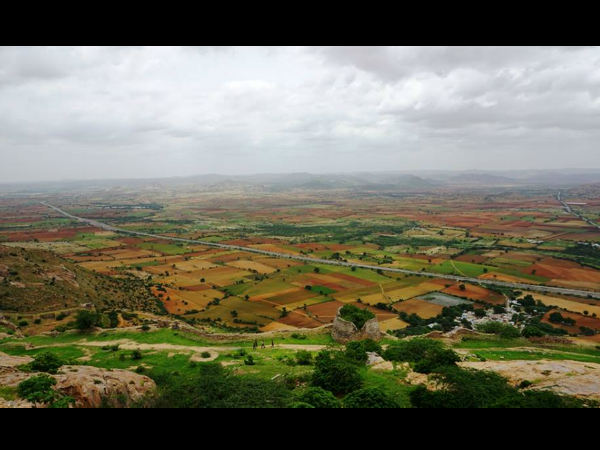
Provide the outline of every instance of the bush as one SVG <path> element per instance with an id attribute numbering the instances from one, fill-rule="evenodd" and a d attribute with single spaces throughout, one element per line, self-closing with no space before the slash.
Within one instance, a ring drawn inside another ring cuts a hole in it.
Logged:
<path id="1" fill-rule="evenodd" d="M 204 363 L 197 366 L 197 372 L 186 376 L 154 372 L 150 374 L 159 387 L 158 395 L 149 406 L 160 408 L 284 408 L 291 405 L 293 398 L 291 392 L 282 384 L 273 381 L 233 375 L 218 364 L 214 363 Z"/>
<path id="2" fill-rule="evenodd" d="M 383 354 L 383 356 L 386 360 L 402 362 L 416 362 L 424 358 L 427 351 L 433 349 L 440 349 L 445 348 L 441 342 L 430 339 L 422 338 L 415 338 L 408 340 L 400 341 L 392 343 Z"/>
<path id="3" fill-rule="evenodd" d="M 292 333 L 290 336 L 291 338 L 299 340 L 306 340 L 308 336 L 297 333 Z"/>
<path id="4" fill-rule="evenodd" d="M 340 404 L 339 400 L 329 391 L 323 389 L 319 387 L 309 387 L 301 393 L 298 397 L 298 401 L 311 405 L 311 407 L 323 409 L 326 408 L 339 408 Z"/>
<path id="5" fill-rule="evenodd" d="M 244 361 L 244 364 L 250 366 L 255 365 L 255 363 L 252 355 L 247 355 L 247 356 Z"/>
<path id="6" fill-rule="evenodd" d="M 312 385 L 333 392 L 335 395 L 348 393 L 358 389 L 362 386 L 362 381 L 357 366 L 348 360 L 343 353 L 324 350 L 319 353 L 315 360 L 315 367 L 312 378 Z"/>
<path id="7" fill-rule="evenodd" d="M 494 334 L 507 339 L 514 338 L 518 338 L 521 334 L 518 328 L 511 325 L 499 322 L 491 321 L 486 323 L 477 325 L 476 328 L 479 331 L 490 334 Z"/>
<path id="8" fill-rule="evenodd" d="M 375 315 L 371 312 L 366 309 L 359 308 L 354 305 L 346 304 L 341 308 L 340 313 L 341 318 L 350 322 L 354 323 L 356 327 L 360 330 L 367 321 L 375 317 Z"/>
<path id="9" fill-rule="evenodd" d="M 433 372 L 437 372 L 445 367 L 454 366 L 461 360 L 457 353 L 450 349 L 433 348 L 426 351 L 424 358 L 415 363 L 414 369 L 416 372 L 428 374 Z"/>
<path id="10" fill-rule="evenodd" d="M 52 387 L 56 384 L 56 380 L 48 375 L 42 374 L 25 380 L 18 385 L 17 392 L 20 397 L 31 402 L 38 403 L 51 403 L 57 396 L 57 394 Z"/>
<path id="11" fill-rule="evenodd" d="M 297 351 L 295 356 L 296 360 L 297 365 L 310 365 L 312 362 L 312 354 L 308 351 L 302 350 L 298 350 L 300 351 Z"/>
<path id="12" fill-rule="evenodd" d="M 507 380 L 496 373 L 455 367 L 444 368 L 442 373 L 434 375 L 443 384 L 445 389 L 434 391 L 428 391 L 424 386 L 420 386 L 410 393 L 410 399 L 413 406 L 420 408 L 503 408 L 507 407 L 516 408 L 565 407 L 582 407 L 584 403 L 574 398 L 563 397 L 548 391 L 526 391 L 522 392 L 508 384 Z"/>
<path id="13" fill-rule="evenodd" d="M 310 404 L 303 402 L 293 402 L 290 407 L 294 409 L 298 409 L 302 408 L 309 409 L 314 409 L 315 407 Z"/>
<path id="14" fill-rule="evenodd" d="M 210 356 L 211 356 L 209 352 L 205 351 L 204 350 L 201 354 L 201 357 L 205 359 L 210 358 Z"/>
<path id="15" fill-rule="evenodd" d="M 143 355 L 142 355 L 141 351 L 136 349 L 132 352 L 131 357 L 132 360 L 138 360 L 142 359 Z"/>
<path id="16" fill-rule="evenodd" d="M 26 368 L 32 371 L 41 372 L 46 372 L 52 374 L 56 374 L 58 369 L 59 368 L 66 363 L 66 362 L 54 354 L 49 352 L 44 352 L 34 356 L 34 361 L 26 365 Z"/>
<path id="17" fill-rule="evenodd" d="M 80 310 L 77 314 L 75 321 L 75 327 L 81 331 L 86 331 L 91 329 L 96 326 L 99 318 L 97 313 L 91 311 L 85 310 Z"/>
<path id="18" fill-rule="evenodd" d="M 391 397 L 379 388 L 365 388 L 353 392 L 344 398 L 343 402 L 344 408 L 397 408 L 401 406 Z"/>
<path id="19" fill-rule="evenodd" d="M 370 339 L 366 339 L 366 340 L 350 342 L 346 344 L 345 354 L 347 358 L 354 362 L 361 364 L 365 364 L 368 358 L 367 352 L 375 352 L 379 354 L 383 353 L 381 346 L 376 342 Z"/>

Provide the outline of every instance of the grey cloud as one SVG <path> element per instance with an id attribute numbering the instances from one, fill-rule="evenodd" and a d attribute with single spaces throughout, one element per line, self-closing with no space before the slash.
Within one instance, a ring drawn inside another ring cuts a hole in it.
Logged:
<path id="1" fill-rule="evenodd" d="M 420 48 L 341 47 L 327 48 L 172 48 L 114 47 L 100 48 L 18 48 L 0 48 L 0 181 L 44 179 L 189 175 L 214 172 L 236 173 L 369 170 L 454 168 L 459 169 L 600 166 L 600 155 L 595 146 L 600 136 L 600 49 L 584 47 Z M 538 158 L 544 150 L 553 158 Z"/>

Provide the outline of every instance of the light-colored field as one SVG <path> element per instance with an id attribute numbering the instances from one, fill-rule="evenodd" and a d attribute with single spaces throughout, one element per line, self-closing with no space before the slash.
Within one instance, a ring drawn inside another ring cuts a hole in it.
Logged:
<path id="1" fill-rule="evenodd" d="M 190 272 L 198 270 L 203 270 L 212 268 L 218 266 L 211 262 L 201 259 L 196 258 L 192 258 L 187 261 L 183 260 L 185 261 L 175 263 L 176 269 L 179 270 Z"/>
<path id="2" fill-rule="evenodd" d="M 547 306 L 554 306 L 568 310 L 574 312 L 583 314 L 584 311 L 587 311 L 591 315 L 595 313 L 598 316 L 600 316 L 600 306 L 586 304 L 577 302 L 572 300 L 568 300 L 543 294 L 531 292 L 524 292 L 524 294 L 531 294 L 535 299 L 540 301 Z"/>
<path id="3" fill-rule="evenodd" d="M 255 271 L 262 274 L 267 274 L 275 272 L 277 269 L 259 262 L 248 260 L 237 260 L 233 261 L 227 263 L 228 266 L 232 266 L 238 268 L 251 271 Z"/>
<path id="4" fill-rule="evenodd" d="M 63 254 L 80 252 L 89 250 L 85 247 L 72 242 L 55 241 L 43 242 L 37 242 L 25 241 L 21 242 L 17 241 L 18 242 L 3 242 L 2 245 L 9 247 L 31 249 L 46 250 L 54 252 L 58 254 Z"/>
<path id="5" fill-rule="evenodd" d="M 393 318 L 380 322 L 379 323 L 379 327 L 381 331 L 385 332 L 389 330 L 395 330 L 399 329 L 406 328 L 409 324 L 398 318 Z"/>

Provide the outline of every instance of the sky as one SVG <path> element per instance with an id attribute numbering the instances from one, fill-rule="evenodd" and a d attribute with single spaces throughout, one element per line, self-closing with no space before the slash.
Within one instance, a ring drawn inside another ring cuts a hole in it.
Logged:
<path id="1" fill-rule="evenodd" d="M 131 47 L 0 47 L 0 182 L 165 177 L 213 173 L 234 174 L 305 172 L 321 173 L 390 170 L 459 170 L 600 168 L 600 48 L 582 47 Z"/>

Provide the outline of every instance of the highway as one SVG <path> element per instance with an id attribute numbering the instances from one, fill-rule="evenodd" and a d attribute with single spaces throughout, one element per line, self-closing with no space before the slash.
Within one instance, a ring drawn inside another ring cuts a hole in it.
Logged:
<path id="1" fill-rule="evenodd" d="M 563 200 L 562 199 L 562 192 L 559 191 L 557 195 L 557 199 L 561 204 L 567 213 L 571 214 L 575 216 L 581 220 L 584 221 L 590 225 L 600 230 L 600 225 L 592 221 L 581 214 L 573 210 L 570 205 Z"/>
<path id="2" fill-rule="evenodd" d="M 105 230 L 123 234 L 141 236 L 196 245 L 201 245 L 225 249 L 242 251 L 279 258 L 301 261 L 301 262 L 322 264 L 347 267 L 352 267 L 411 275 L 415 275 L 448 280 L 456 282 L 464 282 L 475 283 L 483 285 L 504 287 L 513 289 L 534 291 L 538 292 L 591 297 L 600 300 L 600 292 L 521 283 L 516 283 L 494 280 L 473 278 L 469 277 L 416 271 L 382 266 L 370 265 L 351 262 L 313 258 L 305 256 L 268 251 L 254 248 L 189 239 L 165 236 L 118 228 L 95 220 L 78 217 L 68 213 L 57 207 L 45 202 L 40 203 L 68 218 Z"/>

